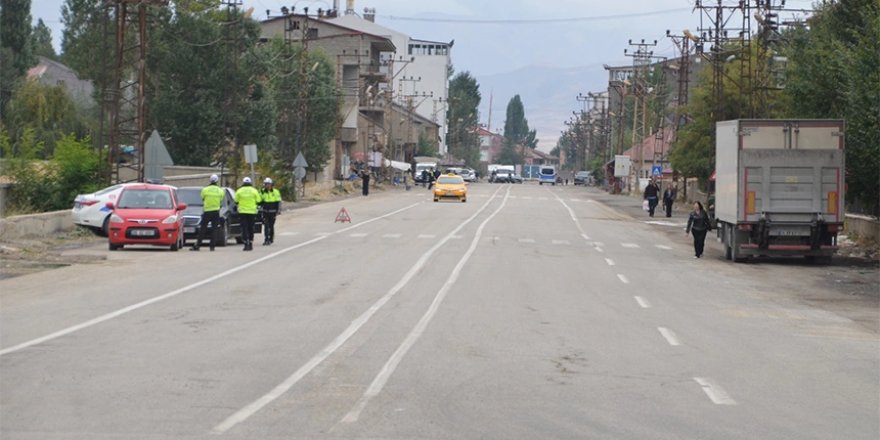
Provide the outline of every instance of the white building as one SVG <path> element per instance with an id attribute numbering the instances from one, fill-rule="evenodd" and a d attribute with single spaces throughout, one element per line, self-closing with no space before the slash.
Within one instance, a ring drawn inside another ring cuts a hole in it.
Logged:
<path id="1" fill-rule="evenodd" d="M 414 39 L 407 35 L 375 23 L 375 9 L 366 9 L 363 17 L 356 15 L 350 1 L 350 7 L 346 10 L 346 14 L 328 21 L 370 34 L 389 38 L 397 49 L 395 53 L 382 53 L 382 59 L 391 68 L 393 93 L 396 102 L 405 107 L 412 105 L 418 115 L 435 122 L 439 125 L 439 153 L 444 156 L 447 152 L 446 139 L 447 127 L 446 114 L 448 94 L 448 70 L 451 65 L 451 53 L 452 42 L 446 43 Z"/>

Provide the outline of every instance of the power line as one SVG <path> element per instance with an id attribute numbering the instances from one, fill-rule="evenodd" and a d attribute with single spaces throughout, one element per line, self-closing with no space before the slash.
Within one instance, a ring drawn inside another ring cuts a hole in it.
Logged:
<path id="1" fill-rule="evenodd" d="M 600 21 L 661 15 L 666 14 L 691 11 L 689 7 L 636 13 L 597 16 L 532 19 L 475 19 L 453 18 L 433 18 L 411 17 L 387 15 L 382 17 L 390 20 L 409 21 L 441 23 L 478 24 L 539 24 L 594 21 Z"/>

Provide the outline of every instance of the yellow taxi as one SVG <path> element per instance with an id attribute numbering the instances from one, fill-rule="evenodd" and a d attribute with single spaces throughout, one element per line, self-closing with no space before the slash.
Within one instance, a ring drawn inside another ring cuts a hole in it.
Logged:
<path id="1" fill-rule="evenodd" d="M 462 177 L 454 174 L 440 175 L 435 184 L 433 191 L 433 198 L 434 202 L 438 202 L 441 198 L 456 198 L 463 202 L 467 202 L 467 186 Z"/>

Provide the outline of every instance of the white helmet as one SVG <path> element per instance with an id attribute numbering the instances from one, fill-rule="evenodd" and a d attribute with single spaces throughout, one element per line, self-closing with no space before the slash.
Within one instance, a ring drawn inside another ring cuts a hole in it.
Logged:
<path id="1" fill-rule="evenodd" d="M 263 182 L 265 184 L 273 184 L 272 178 L 266 177 Z"/>
<path id="2" fill-rule="evenodd" d="M 246 184 L 250 184 L 252 183 L 252 179 L 249 177 L 244 177 L 243 179 L 243 183 Z"/>
<path id="3" fill-rule="evenodd" d="M 219 176 L 215 174 L 212 174 L 209 179 L 211 183 L 217 183 L 219 180 Z"/>

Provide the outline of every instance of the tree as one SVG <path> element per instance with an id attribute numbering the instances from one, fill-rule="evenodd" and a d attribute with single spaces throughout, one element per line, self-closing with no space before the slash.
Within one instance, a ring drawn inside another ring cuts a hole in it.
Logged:
<path id="1" fill-rule="evenodd" d="M 786 51 L 789 61 L 786 87 L 784 91 L 788 116 L 802 118 L 840 118 L 846 121 L 846 163 L 847 201 L 850 208 L 880 216 L 877 193 L 880 176 L 880 4 L 875 0 L 841 0 L 836 2 L 823 2 L 817 5 L 817 12 L 809 21 L 809 27 L 796 28 L 785 36 L 791 43 Z"/>
<path id="2" fill-rule="evenodd" d="M 447 112 L 448 128 L 447 143 L 449 150 L 456 158 L 463 159 L 467 165 L 473 168 L 479 168 L 480 152 L 479 137 L 476 131 L 479 123 L 478 114 L 478 109 L 481 99 L 479 85 L 474 77 L 466 71 L 457 74 L 449 83 L 449 103 Z"/>
<path id="3" fill-rule="evenodd" d="M 81 115 L 73 100 L 62 85 L 47 86 L 33 80 L 27 80 L 20 83 L 15 89 L 12 98 L 8 104 L 7 125 L 13 143 L 17 142 L 27 130 L 32 130 L 36 135 L 38 141 L 44 145 L 45 150 L 38 153 L 40 158 L 47 158 L 51 156 L 57 141 L 66 135 L 73 134 L 85 137 L 86 131 L 85 119 Z"/>
<path id="4" fill-rule="evenodd" d="M 529 135 L 529 131 L 527 119 L 525 118 L 523 105 L 520 97 L 517 93 L 509 102 L 506 111 L 506 117 L 504 129 L 504 144 L 500 156 L 501 163 L 506 164 L 522 164 L 525 151 L 519 152 L 517 150 L 526 145 Z"/>
<path id="5" fill-rule="evenodd" d="M 38 23 L 34 26 L 32 36 L 32 46 L 34 55 L 41 56 L 54 60 L 58 58 L 52 43 L 52 39 L 51 30 L 45 24 L 42 19 L 38 19 Z"/>
<path id="6" fill-rule="evenodd" d="M 0 0 L 0 61 L 0 113 L 6 121 L 5 107 L 10 99 L 15 85 L 25 74 L 28 69 L 36 63 L 36 59 L 33 55 L 31 44 L 31 0 Z"/>

